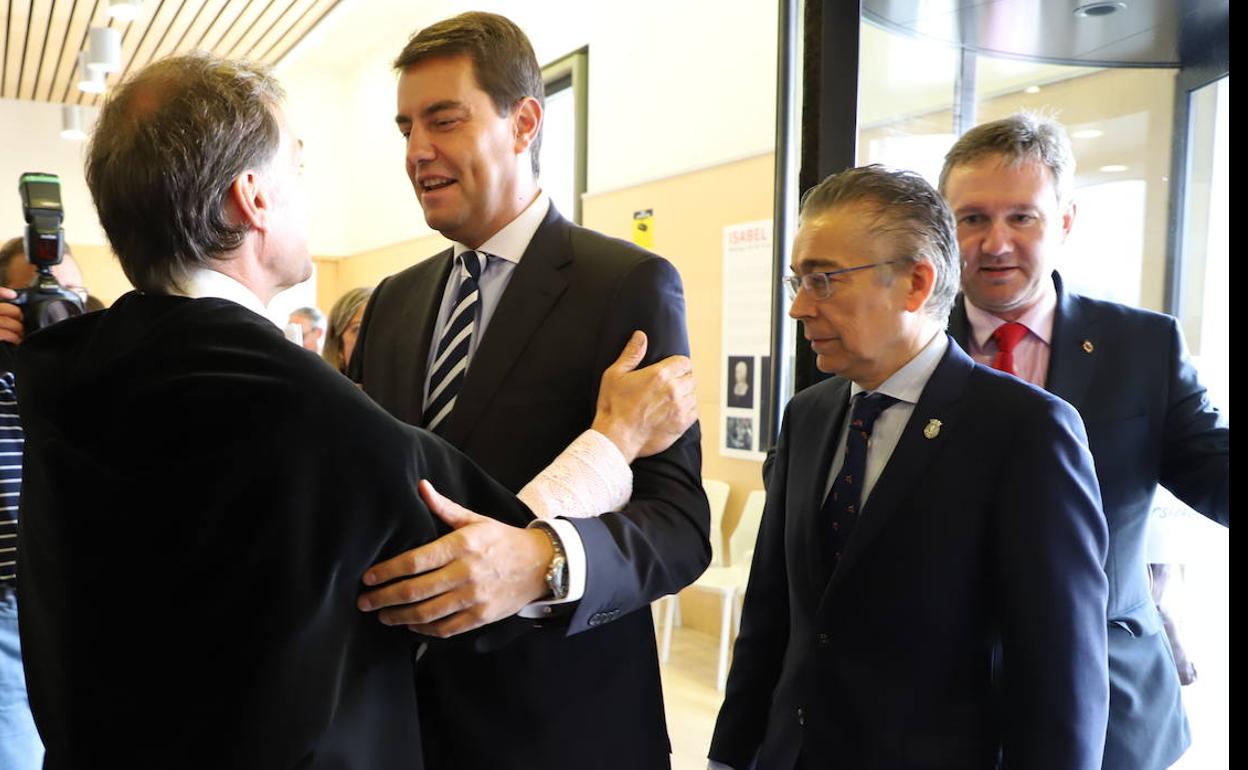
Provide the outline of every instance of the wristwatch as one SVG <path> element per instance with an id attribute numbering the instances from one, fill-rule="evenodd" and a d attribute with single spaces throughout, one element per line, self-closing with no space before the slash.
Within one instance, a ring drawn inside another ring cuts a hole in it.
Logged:
<path id="1" fill-rule="evenodd" d="M 555 600 L 562 600 L 567 597 L 569 590 L 568 566 L 565 552 L 560 537 L 553 527 L 543 521 L 534 522 L 533 527 L 542 531 L 550 540 L 554 553 L 545 575 L 545 582 L 551 598 Z"/>

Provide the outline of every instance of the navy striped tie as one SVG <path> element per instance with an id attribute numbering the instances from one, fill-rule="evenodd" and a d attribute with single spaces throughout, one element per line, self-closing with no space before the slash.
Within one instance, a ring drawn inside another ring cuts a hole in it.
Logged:
<path id="1" fill-rule="evenodd" d="M 473 251 L 466 251 L 458 257 L 461 267 L 461 281 L 455 302 L 439 342 L 429 381 L 429 393 L 424 411 L 424 428 L 436 432 L 453 410 L 457 396 L 465 379 L 469 361 L 469 353 L 480 301 L 478 282 L 487 260 L 486 255 Z"/>

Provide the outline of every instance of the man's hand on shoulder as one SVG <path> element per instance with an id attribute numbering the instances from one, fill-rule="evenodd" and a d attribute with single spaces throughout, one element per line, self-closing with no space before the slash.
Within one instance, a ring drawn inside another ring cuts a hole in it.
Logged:
<path id="1" fill-rule="evenodd" d="M 670 447 L 697 420 L 696 383 L 690 358 L 679 355 L 670 357 L 642 369 L 636 368 L 643 359 L 647 348 L 647 338 L 644 332 L 635 331 L 618 358 L 602 375 L 595 418 L 591 427 L 611 440 L 630 463 L 636 458 L 654 455 Z"/>
<path id="2" fill-rule="evenodd" d="M 15 291 L 6 287 L 0 287 L 0 342 L 6 342 L 19 345 L 23 337 L 23 317 L 21 307 L 13 304 L 9 301 L 18 297 Z"/>
<path id="3" fill-rule="evenodd" d="M 554 554 L 550 538 L 539 530 L 514 527 L 473 512 L 440 495 L 428 481 L 420 481 L 420 493 L 431 511 L 454 529 L 450 534 L 371 567 L 362 578 L 366 586 L 381 586 L 362 595 L 357 604 L 362 611 L 380 610 L 377 618 L 386 625 L 407 625 L 410 630 L 430 636 L 450 637 L 508 617 L 547 593 L 545 576 Z"/>

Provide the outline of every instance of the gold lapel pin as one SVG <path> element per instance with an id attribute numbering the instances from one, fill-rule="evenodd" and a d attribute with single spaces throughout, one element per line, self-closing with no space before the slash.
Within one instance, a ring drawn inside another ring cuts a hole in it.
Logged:
<path id="1" fill-rule="evenodd" d="M 942 422 L 937 419 L 930 419 L 923 431 L 924 436 L 928 439 L 935 439 L 940 433 Z"/>
<path id="2" fill-rule="evenodd" d="M 1094 349 L 1093 343 L 1089 340 L 1084 340 L 1082 344 L 1082 348 L 1085 353 L 1092 353 Z"/>

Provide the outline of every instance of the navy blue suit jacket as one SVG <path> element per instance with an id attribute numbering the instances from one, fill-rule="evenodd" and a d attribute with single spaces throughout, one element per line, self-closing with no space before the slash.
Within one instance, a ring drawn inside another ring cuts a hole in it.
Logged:
<path id="1" fill-rule="evenodd" d="M 1104 767 L 1108 770 L 1146 770 L 1169 767 L 1190 742 L 1181 706 L 1178 679 L 1150 592 L 1144 553 L 1148 518 L 1157 484 L 1210 519 L 1229 526 L 1229 425 L 1211 405 L 1188 357 L 1179 324 L 1170 316 L 1068 293 L 1054 272 L 1058 296 L 1046 389 L 1076 407 L 1086 426 L 1110 534 L 1106 568 L 1109 578 L 1111 712 Z M 950 317 L 949 334 L 965 347 L 970 333 L 963 300 L 960 296 Z"/>
<path id="2" fill-rule="evenodd" d="M 488 656 L 450 648 L 425 656 L 417 673 L 423 701 L 439 704 L 421 713 L 429 766 L 441 768 L 541 767 L 546 768 L 658 768 L 670 762 L 653 628 L 648 602 L 689 585 L 709 564 L 709 508 L 701 484 L 700 431 L 697 424 L 664 453 L 634 462 L 634 496 L 622 512 L 572 521 L 585 543 L 588 565 L 586 593 L 565 617 Z M 633 245 L 571 224 L 552 207 L 520 260 L 477 350 L 443 435 L 507 487 L 518 491 L 593 421 L 600 378 L 636 328 L 649 335 L 646 365 L 676 353 L 689 354 L 681 279 L 670 263 Z M 369 395 L 399 419 L 419 425 L 429 348 L 452 255 L 449 250 L 385 280 L 371 296 L 352 363 L 352 373 Z"/>
<path id="3" fill-rule="evenodd" d="M 1103 567 L 1107 534 L 1082 424 L 1071 407 L 1040 390 L 973 363 L 952 343 L 929 381 L 880 477 L 831 581 L 820 583 L 823 530 L 819 515 L 835 443 L 847 408 L 850 382 L 836 377 L 800 392 L 789 404 L 775 456 L 732 669 L 709 756 L 734 767 L 788 770 L 800 755 L 812 766 L 930 770 L 998 767 L 1091 770 L 1099 765 L 1107 711 L 1104 613 L 1107 590 Z M 939 419 L 938 435 L 924 428 Z"/>

